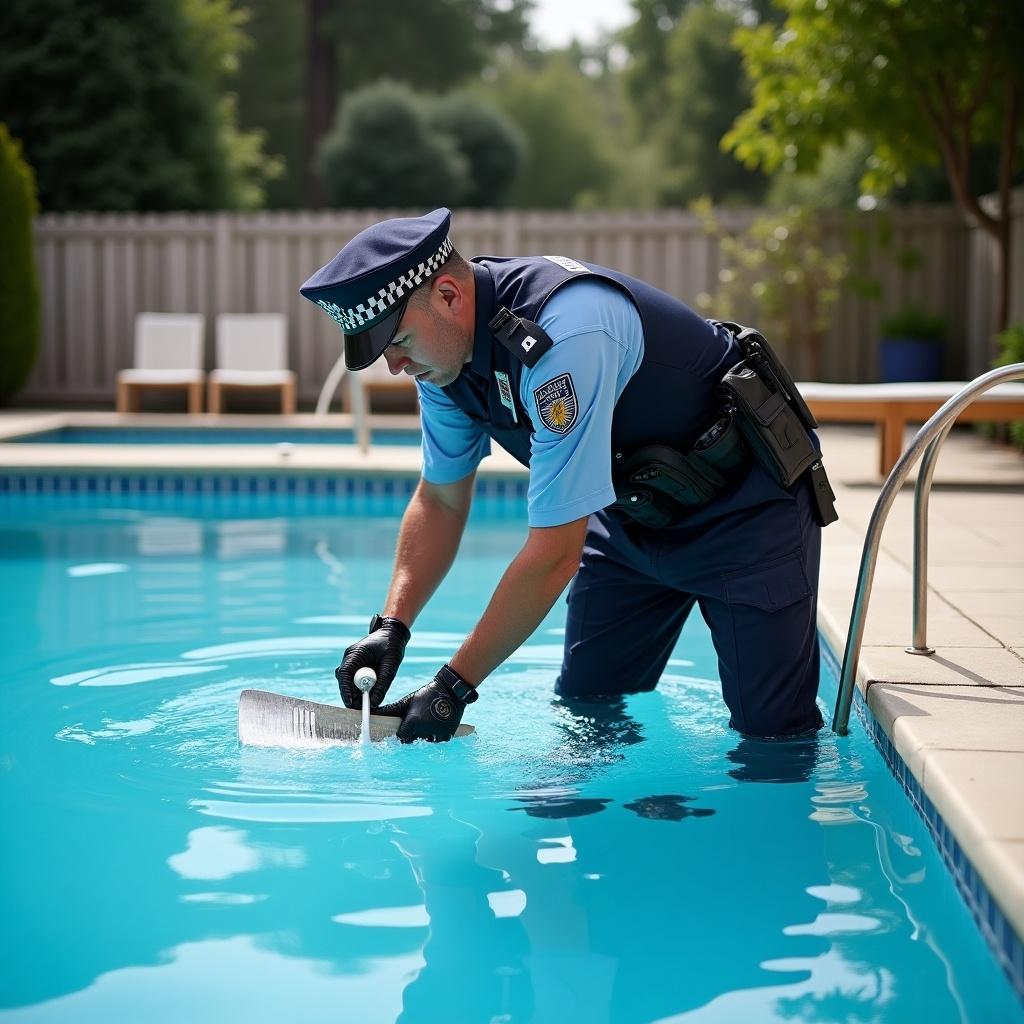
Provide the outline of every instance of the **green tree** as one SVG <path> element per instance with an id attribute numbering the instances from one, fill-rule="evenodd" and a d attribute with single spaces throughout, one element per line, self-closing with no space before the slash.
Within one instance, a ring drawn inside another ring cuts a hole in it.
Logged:
<path id="1" fill-rule="evenodd" d="M 253 44 L 240 55 L 238 73 L 233 83 L 238 97 L 238 120 L 242 131 L 257 129 L 265 133 L 264 149 L 281 157 L 283 162 L 281 176 L 265 181 L 265 205 L 274 208 L 295 208 L 304 205 L 304 189 L 307 177 L 303 154 L 305 120 L 307 115 L 304 93 L 305 18 L 294 0 L 244 0 L 251 17 L 245 29 Z"/>
<path id="2" fill-rule="evenodd" d="M 735 14 L 710 4 L 691 4 L 675 26 L 667 42 L 668 68 L 664 85 L 663 105 L 654 130 L 669 174 L 661 198 L 675 204 L 685 204 L 701 195 L 709 195 L 716 203 L 757 202 L 762 198 L 767 184 L 764 174 L 746 169 L 733 155 L 722 151 L 719 141 L 750 101 L 750 87 L 739 52 L 731 41 L 739 23 Z"/>
<path id="3" fill-rule="evenodd" d="M 306 153 L 312 155 L 335 120 L 337 102 L 351 92 L 387 75 L 432 93 L 446 90 L 478 75 L 492 63 L 496 51 L 523 48 L 527 33 L 527 14 L 534 0 L 434 0 L 430 4 L 415 0 L 390 0 L 385 7 L 373 0 L 306 0 Z M 315 199 L 317 192 L 315 179 L 308 178 L 306 194 Z M 310 160 L 308 170 L 312 173 L 315 165 Z"/>
<path id="4" fill-rule="evenodd" d="M 620 40 L 629 52 L 630 59 L 625 76 L 628 95 L 637 116 L 638 124 L 646 128 L 660 120 L 669 100 L 668 83 L 676 64 L 670 51 L 672 40 L 680 21 L 694 8 L 714 7 L 733 16 L 739 23 L 750 24 L 779 19 L 779 12 L 772 7 L 772 0 L 655 0 L 631 0 L 635 18 L 620 34 Z"/>
<path id="5" fill-rule="evenodd" d="M 471 187 L 470 166 L 454 139 L 432 128 L 423 101 L 406 85 L 384 80 L 351 94 L 340 111 L 334 130 L 325 138 L 320 151 L 321 167 L 331 203 L 339 207 L 393 207 L 416 208 L 459 205 Z"/>
<path id="6" fill-rule="evenodd" d="M 477 207 L 495 207 L 504 205 L 504 199 L 522 164 L 526 141 L 513 121 L 481 98 L 462 92 L 455 92 L 434 101 L 428 105 L 428 121 L 437 133 L 452 138 L 469 167 L 469 182 L 461 201 L 462 206 Z"/>
<path id="7" fill-rule="evenodd" d="M 242 55 L 254 45 L 246 31 L 251 15 L 247 9 L 233 6 L 232 0 L 181 0 L 183 12 L 188 26 L 190 47 L 197 61 L 199 74 L 208 82 L 217 96 L 217 115 L 220 147 L 226 159 L 229 193 L 226 205 L 235 208 L 253 209 L 263 206 L 266 198 L 266 183 L 282 176 L 284 166 L 282 157 L 266 155 L 266 132 L 261 129 L 240 129 L 238 115 L 238 96 L 231 88 L 238 73 Z"/>
<path id="8" fill-rule="evenodd" d="M 40 305 L 39 288 L 33 253 L 32 220 L 38 211 L 34 178 L 31 169 L 23 159 L 20 144 L 12 138 L 6 125 L 0 122 L 0 264 L 3 268 L 0 278 L 0 367 L 0 403 L 5 403 L 23 386 L 37 357 L 40 327 Z"/>
<path id="9" fill-rule="evenodd" d="M 389 0 L 385 11 L 378 0 L 335 0 L 332 13 L 325 19 L 324 33 L 335 41 L 343 92 L 388 74 L 424 91 L 442 92 L 465 82 L 492 64 L 499 49 L 522 49 L 527 35 L 529 11 L 534 0 L 434 0 L 429 4 L 418 0 Z"/>
<path id="10" fill-rule="evenodd" d="M 162 0 L 146 0 L 112 5 L 94 0 L 6 0 L 0 7 L 0 109 L 36 171 L 41 205 L 48 210 L 153 210 L 221 208 L 231 200 L 230 174 L 221 141 L 216 90 L 200 70 L 188 24 L 179 5 Z"/>
<path id="11" fill-rule="evenodd" d="M 558 208 L 594 204 L 587 196 L 603 195 L 613 182 L 616 164 L 605 130 L 605 112 L 594 86 L 580 71 L 571 54 L 557 53 L 529 63 L 518 62 L 505 66 L 483 94 L 514 120 L 525 137 L 527 145 L 523 168 L 508 197 L 512 206 L 531 208 Z"/>
<path id="12" fill-rule="evenodd" d="M 824 147 L 815 171 L 802 173 L 782 170 L 772 178 L 766 198 L 767 205 L 773 208 L 796 206 L 811 210 L 855 208 L 863 198 L 870 209 L 873 197 L 864 196 L 861 187 L 862 180 L 867 172 L 872 150 L 870 142 L 857 133 L 851 133 L 841 145 L 830 144 Z"/>
<path id="13" fill-rule="evenodd" d="M 850 131 L 857 131 L 872 143 L 872 154 L 863 187 L 882 195 L 917 166 L 942 159 L 955 199 L 967 216 L 996 241 L 1000 257 L 1000 282 L 996 323 L 1005 327 L 1009 308 L 1010 260 L 1010 193 L 1024 142 L 1021 129 L 1021 102 L 1024 89 L 1024 4 L 1007 0 L 777 0 L 787 16 L 780 32 L 772 24 L 738 33 L 737 39 L 754 85 L 753 105 L 739 117 L 724 141 L 749 166 L 811 170 L 825 145 L 842 143 Z M 986 208 L 972 186 L 972 157 L 988 143 L 998 154 L 998 194 L 994 209 Z"/>
<path id="14" fill-rule="evenodd" d="M 636 17 L 634 21 L 621 32 L 621 39 L 631 57 L 625 78 L 628 95 L 636 112 L 638 124 L 649 127 L 661 119 L 668 98 L 666 85 L 670 69 L 668 42 L 674 29 L 692 0 L 631 0 Z"/>

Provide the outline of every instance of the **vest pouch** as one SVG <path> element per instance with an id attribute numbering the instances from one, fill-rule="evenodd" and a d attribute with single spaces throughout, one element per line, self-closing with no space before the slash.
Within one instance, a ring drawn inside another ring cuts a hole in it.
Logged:
<path id="1" fill-rule="evenodd" d="M 722 379 L 719 389 L 725 399 L 735 410 L 740 429 L 754 456 L 782 488 L 789 488 L 801 474 L 818 460 L 819 455 L 800 417 L 787 401 L 783 391 L 773 389 L 744 361 L 735 365 Z"/>

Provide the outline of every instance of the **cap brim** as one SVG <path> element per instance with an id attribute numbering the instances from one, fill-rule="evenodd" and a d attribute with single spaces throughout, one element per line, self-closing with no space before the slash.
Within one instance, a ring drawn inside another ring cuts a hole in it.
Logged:
<path id="1" fill-rule="evenodd" d="M 395 336 L 406 306 L 404 301 L 384 318 L 368 329 L 355 334 L 344 334 L 344 345 L 345 363 L 348 370 L 357 371 L 366 368 L 382 355 Z"/>

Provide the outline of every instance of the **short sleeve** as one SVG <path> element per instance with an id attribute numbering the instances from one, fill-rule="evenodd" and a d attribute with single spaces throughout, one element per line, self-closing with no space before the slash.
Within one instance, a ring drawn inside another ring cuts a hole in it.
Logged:
<path id="1" fill-rule="evenodd" d="M 520 394 L 534 427 L 528 496 L 530 526 L 556 526 L 581 518 L 611 504 L 615 499 L 612 477 L 611 426 L 616 401 L 643 358 L 643 334 L 639 314 L 631 300 L 614 286 L 603 282 L 580 280 L 559 290 L 541 311 L 540 323 L 555 344 L 521 379 Z"/>
<path id="2" fill-rule="evenodd" d="M 419 398 L 422 436 L 422 476 L 427 482 L 439 484 L 453 483 L 466 477 L 476 469 L 480 461 L 490 453 L 490 437 L 440 389 L 430 384 L 416 382 Z"/>

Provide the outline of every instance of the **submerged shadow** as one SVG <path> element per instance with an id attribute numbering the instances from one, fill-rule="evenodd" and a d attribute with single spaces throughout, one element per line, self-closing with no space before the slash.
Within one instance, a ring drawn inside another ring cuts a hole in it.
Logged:
<path id="1" fill-rule="evenodd" d="M 507 808 L 511 811 L 523 811 L 529 816 L 543 818 L 556 819 L 580 817 L 600 812 L 613 800 L 609 798 L 587 798 L 556 795 L 532 794 L 514 798 L 524 806 Z"/>
<path id="2" fill-rule="evenodd" d="M 793 738 L 769 740 L 743 737 L 733 749 L 727 752 L 726 757 L 734 766 L 726 773 L 737 781 L 771 783 L 794 783 L 808 781 L 817 764 L 820 741 L 818 733 Z"/>
<path id="3" fill-rule="evenodd" d="M 680 821 L 688 817 L 706 817 L 716 814 L 715 809 L 683 806 L 698 798 L 671 794 L 645 797 L 624 805 L 627 810 L 631 810 L 641 817 L 654 820 Z"/>

